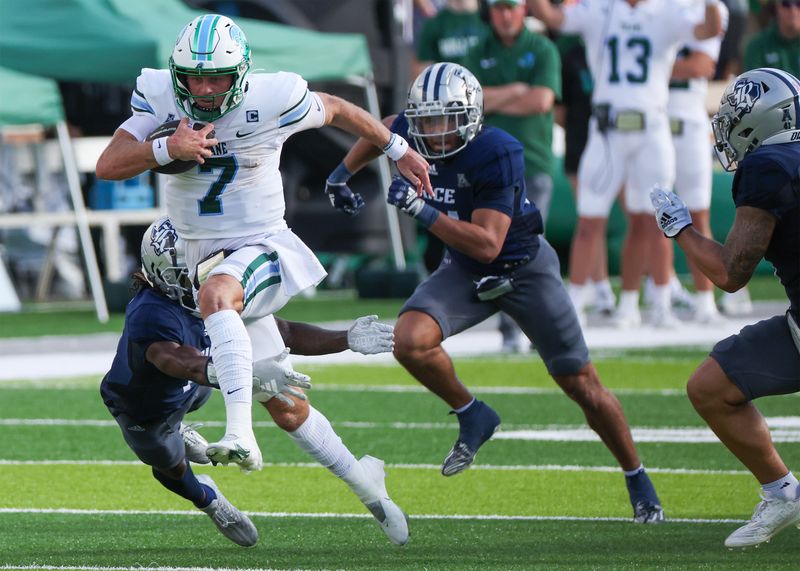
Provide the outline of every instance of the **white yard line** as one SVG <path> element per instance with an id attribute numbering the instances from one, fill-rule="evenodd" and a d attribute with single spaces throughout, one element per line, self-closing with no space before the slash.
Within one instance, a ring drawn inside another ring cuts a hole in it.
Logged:
<path id="1" fill-rule="evenodd" d="M 581 472 L 618 473 L 621 469 L 617 466 L 545 465 L 508 465 L 474 464 L 470 467 L 470 471 L 517 471 L 540 472 Z M 140 466 L 144 465 L 140 461 L 109 460 L 9 460 L 0 459 L 0 466 Z M 741 470 L 719 470 L 676 468 L 667 468 L 647 467 L 648 473 L 655 473 L 681 475 L 731 475 L 738 476 L 749 475 L 749 471 Z M 386 469 L 411 470 L 429 470 L 439 472 L 442 466 L 438 464 L 410 463 L 387 463 Z M 282 468 L 323 469 L 318 463 L 264 463 L 264 468 Z"/>
<path id="2" fill-rule="evenodd" d="M 492 514 L 409 514 L 409 518 L 423 520 L 474 520 L 497 521 L 561 521 L 592 522 L 604 521 L 609 522 L 630 522 L 630 517 L 590 517 L 568 516 L 512 516 Z M 0 508 L 0 513 L 22 514 L 20 513 L 36 514 L 95 515 L 166 515 L 197 516 L 206 515 L 198 510 L 185 511 L 176 510 L 92 510 L 59 508 L 55 509 L 11 508 Z M 369 519 L 374 517 L 366 513 L 328 513 L 280 512 L 260 512 L 246 511 L 248 515 L 256 517 L 275 518 L 308 518 L 313 519 L 328 518 Z M 740 522 L 745 520 L 733 519 L 676 518 L 670 518 L 667 523 L 688 523 L 711 524 Z"/>
<path id="3" fill-rule="evenodd" d="M 542 425 L 502 425 L 500 430 L 492 438 L 498 440 L 546 441 L 557 442 L 594 442 L 600 440 L 597 434 L 586 426 Z M 710 429 L 702 427 L 634 427 L 630 428 L 635 442 L 686 443 L 715 443 L 719 440 Z M 405 430 L 454 430 L 456 423 L 427 423 L 338 421 L 331 424 L 336 427 L 370 430 L 382 429 Z M 117 427 L 115 420 L 71 419 L 17 419 L 0 419 L 0 426 L 36 426 L 49 427 L 72 426 Z M 767 422 L 771 430 L 772 439 L 776 442 L 800 442 L 800 417 L 767 417 Z M 277 428 L 271 421 L 257 421 L 252 424 L 259 428 Z M 224 421 L 200 421 L 201 426 L 212 427 L 223 427 Z"/>

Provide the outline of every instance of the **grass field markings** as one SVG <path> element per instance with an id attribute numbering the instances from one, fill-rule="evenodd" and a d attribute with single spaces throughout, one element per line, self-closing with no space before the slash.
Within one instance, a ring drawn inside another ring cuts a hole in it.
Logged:
<path id="1" fill-rule="evenodd" d="M 471 520 L 494 521 L 565 521 L 588 522 L 631 522 L 629 517 L 555 516 L 481 514 L 409 514 L 409 518 L 423 520 Z M 57 508 L 50 509 L 40 508 L 0 508 L 0 513 L 17 514 L 97 515 L 153 515 L 176 516 L 201 516 L 205 514 L 197 510 L 104 510 Z M 315 519 L 328 518 L 371 519 L 373 515 L 366 513 L 340 513 L 326 512 L 322 513 L 306 512 L 269 512 L 245 511 L 249 515 L 254 517 L 275 518 L 311 518 Z M 666 521 L 677 523 L 716 524 L 739 523 L 747 520 L 724 518 L 719 519 L 705 518 L 670 518 Z"/>
<path id="2" fill-rule="evenodd" d="M 502 429 L 492 437 L 497 440 L 545 441 L 552 442 L 596 442 L 601 440 L 593 430 L 583 425 L 550 425 L 504 424 Z M 646 427 L 632 426 L 631 431 L 635 442 L 682 443 L 715 443 L 719 440 L 710 429 L 703 427 Z M 366 430 L 379 429 L 406 430 L 451 430 L 458 425 L 454 422 L 442 423 L 427 423 L 348 421 L 335 421 L 331 423 L 334 427 Z M 0 419 L 0 425 L 9 426 L 73 426 L 118 427 L 115 420 L 71 419 L 12 419 Z M 800 442 L 800 417 L 784 417 L 767 417 L 773 441 L 783 443 L 793 443 Z M 273 421 L 254 421 L 253 426 L 257 428 L 277 428 Z M 199 421 L 205 427 L 221 427 L 226 424 L 222 421 Z"/>
<path id="3" fill-rule="evenodd" d="M 315 382 L 312 391 L 320 392 L 399 393 L 427 393 L 428 389 L 415 383 L 406 385 L 400 384 L 383 385 L 361 384 L 327 384 L 323 382 Z M 544 395 L 563 394 L 562 390 L 557 387 L 527 387 L 505 386 L 488 386 L 470 385 L 471 391 L 481 394 L 512 395 Z M 610 385 L 605 385 L 616 394 L 623 395 L 666 396 L 685 396 L 685 389 L 614 388 Z M 66 385 L 59 387 L 44 384 L 40 385 L 25 385 L 4 386 L 0 385 L 0 391 L 7 390 L 51 390 L 55 388 L 62 390 L 84 390 L 95 386 L 78 385 L 72 386 Z M 99 387 L 99 380 L 95 385 Z"/>
<path id="4" fill-rule="evenodd" d="M 709 428 L 651 428 L 631 427 L 631 433 L 634 441 L 638 443 L 648 442 L 671 443 L 714 443 L 719 442 L 718 438 Z M 527 430 L 501 430 L 494 434 L 493 439 L 501 440 L 547 441 L 566 442 L 600 442 L 600 437 L 591 428 L 576 428 L 574 429 Z M 771 435 L 773 442 L 790 443 L 800 442 L 800 428 L 772 428 Z"/>
<path id="5" fill-rule="evenodd" d="M 0 571 L 35 571 L 39 570 L 44 571 L 305 571 L 297 568 L 286 569 L 270 568 L 250 568 L 238 567 L 234 568 L 204 567 L 143 567 L 139 566 L 131 567 L 120 567 L 116 566 L 112 567 L 90 566 L 58 566 L 42 565 L 14 566 L 4 565 L 0 567 Z"/>
<path id="6" fill-rule="evenodd" d="M 576 472 L 618 473 L 621 469 L 616 466 L 592 466 L 570 465 L 508 465 L 474 464 L 470 467 L 470 471 L 513 471 Z M 135 460 L 11 460 L 0 459 L 0 466 L 72 466 L 142 466 L 142 462 Z M 648 473 L 655 473 L 681 475 L 722 475 L 743 476 L 751 474 L 745 470 L 718 470 L 683 468 L 662 468 L 647 466 Z M 409 463 L 386 463 L 385 468 L 390 469 L 429 470 L 437 472 L 441 470 L 441 464 Z M 290 468 L 323 469 L 318 463 L 264 462 L 264 468 Z"/>

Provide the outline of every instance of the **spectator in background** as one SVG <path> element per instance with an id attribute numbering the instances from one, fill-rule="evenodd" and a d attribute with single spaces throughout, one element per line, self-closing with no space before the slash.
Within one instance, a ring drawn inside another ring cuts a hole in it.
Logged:
<path id="1" fill-rule="evenodd" d="M 696 231 L 711 239 L 710 210 L 712 190 L 712 161 L 711 130 L 705 102 L 709 79 L 714 76 L 722 39 L 722 35 L 701 41 L 691 41 L 680 50 L 673 66 L 669 90 L 668 111 L 676 160 L 675 189 L 689 208 Z M 689 259 L 696 292 L 693 302 L 694 320 L 700 323 L 712 323 L 720 320 L 720 316 L 715 304 L 713 282 Z M 721 4 L 720 9 L 724 29 L 727 22 L 727 8 Z M 672 291 L 683 291 L 679 283 L 670 286 Z M 677 282 L 677 277 L 673 275 L 671 279 Z"/>
<path id="2" fill-rule="evenodd" d="M 574 194 L 577 188 L 577 175 L 579 161 L 587 142 L 589 122 L 591 115 L 591 98 L 593 83 L 591 72 L 588 65 L 584 43 L 580 35 L 553 32 L 551 36 L 559 52 L 561 60 L 562 97 L 555 110 L 555 119 L 565 130 L 565 140 L 564 170 Z M 588 292 L 587 304 L 596 312 L 610 317 L 617 303 L 608 278 L 607 248 L 601 248 L 589 280 L 592 286 Z M 573 4 L 578 0 L 565 0 L 563 4 Z"/>
<path id="3" fill-rule="evenodd" d="M 744 60 L 744 69 L 749 70 L 762 67 L 776 68 L 790 73 L 796 77 L 800 76 L 800 0 L 773 0 L 770 6 L 774 11 L 774 20 L 763 30 L 754 36 L 746 46 Z"/>
<path id="4" fill-rule="evenodd" d="M 727 80 L 728 77 L 738 75 L 742 70 L 742 58 L 743 38 L 747 28 L 748 12 L 748 5 L 747 0 L 723 0 L 723 3 L 728 10 L 728 26 L 720 47 L 714 79 L 719 80 Z"/>
<path id="5" fill-rule="evenodd" d="M 675 322 L 670 306 L 668 285 L 672 266 L 672 245 L 663 239 L 652 219 L 648 190 L 657 182 L 672 187 L 675 166 L 666 111 L 669 78 L 676 51 L 685 41 L 715 37 L 721 30 L 718 0 L 706 0 L 705 19 L 699 24 L 689 6 L 662 0 L 605 2 L 589 0 L 570 6 L 554 6 L 547 0 L 528 0 L 534 14 L 550 28 L 581 34 L 586 44 L 589 64 L 594 76 L 593 115 L 588 142 L 580 162 L 577 207 L 579 217 L 570 257 L 570 296 L 580 315 L 584 311 L 587 282 L 604 242 L 608 215 L 621 187 L 625 185 L 625 203 L 629 214 L 629 226 L 623 251 L 622 292 L 616 317 L 618 326 L 635 327 L 640 324 L 639 293 L 645 265 L 649 260 L 656 285 L 657 306 L 653 322 L 665 327 Z"/>
<path id="6" fill-rule="evenodd" d="M 416 77 L 427 66 L 435 62 L 447 62 L 462 63 L 469 49 L 475 46 L 487 33 L 488 29 L 478 13 L 478 0 L 449 0 L 444 8 L 423 23 L 416 44 L 416 57 L 412 62 L 412 77 Z"/>
<path id="7" fill-rule="evenodd" d="M 486 125 L 502 128 L 522 143 L 524 151 L 525 179 L 528 197 L 538 206 L 545 224 L 552 195 L 553 179 L 552 135 L 554 123 L 554 103 L 561 95 L 560 59 L 555 44 L 543 35 L 529 31 L 524 24 L 527 10 L 524 0 L 487 0 L 489 25 L 492 30 L 468 53 L 464 64 L 476 77 L 483 87 Z M 504 313 L 500 313 L 500 330 L 503 337 L 503 351 L 518 351 L 521 337 L 519 327 Z"/>

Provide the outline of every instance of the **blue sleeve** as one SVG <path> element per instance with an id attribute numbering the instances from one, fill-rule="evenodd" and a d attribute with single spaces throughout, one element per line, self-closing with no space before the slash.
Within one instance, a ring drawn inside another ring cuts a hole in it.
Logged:
<path id="1" fill-rule="evenodd" d="M 182 320 L 165 304 L 142 304 L 126 317 L 129 342 L 133 345 L 140 346 L 144 352 L 153 342 L 164 341 L 169 341 L 184 345 L 184 329 Z"/>
<path id="2" fill-rule="evenodd" d="M 391 131 L 399 135 L 408 141 L 408 121 L 403 111 L 401 113 L 397 115 L 390 128 Z M 411 141 L 408 142 L 411 144 Z"/>
<path id="3" fill-rule="evenodd" d="M 736 173 L 733 188 L 735 207 L 746 206 L 757 208 L 768 211 L 779 219 L 788 211 L 797 207 L 797 196 L 794 188 L 792 175 L 777 162 L 770 160 L 764 160 L 759 157 L 753 156 L 753 161 L 743 161 Z"/>
<path id="4" fill-rule="evenodd" d="M 479 174 L 474 185 L 476 190 L 474 201 L 474 209 L 485 208 L 499 211 L 511 217 L 514 212 L 517 193 L 524 183 L 524 159 L 522 146 L 516 140 L 497 142 L 492 145 L 491 159 L 483 164 L 477 169 Z"/>

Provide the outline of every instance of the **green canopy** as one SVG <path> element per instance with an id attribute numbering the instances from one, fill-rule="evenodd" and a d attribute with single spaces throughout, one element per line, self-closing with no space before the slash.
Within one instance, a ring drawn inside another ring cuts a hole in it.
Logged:
<path id="1" fill-rule="evenodd" d="M 131 83 L 143 67 L 164 68 L 180 31 L 190 20 L 203 13 L 187 7 L 178 0 L 25 0 L 23 9 L 17 0 L 0 0 L 0 65 L 20 71 L 62 80 L 119 83 Z M 251 44 L 254 69 L 294 71 L 309 80 L 325 80 L 367 75 L 371 70 L 371 61 L 364 36 L 353 34 L 328 34 L 243 18 L 236 18 Z"/>
<path id="2" fill-rule="evenodd" d="M 363 76 L 371 72 L 371 61 L 365 38 L 361 35 L 324 33 L 244 18 L 235 18 L 247 37 L 252 51 L 253 69 L 263 69 L 267 71 L 292 71 L 311 81 L 316 80 L 341 79 L 350 76 Z M 108 0 L 114 11 L 128 19 L 135 21 L 159 39 L 158 63 L 150 66 L 160 68 L 166 67 L 178 34 L 189 21 L 203 13 L 187 7 L 178 0 Z"/>
<path id="3" fill-rule="evenodd" d="M 0 84 L 3 88 L 3 102 L 0 106 L 0 126 L 36 123 L 51 125 L 56 123 L 64 118 L 63 109 L 60 93 L 55 82 L 51 80 L 26 74 L 0 67 Z"/>
<path id="4" fill-rule="evenodd" d="M 23 72 L 61 80 L 120 83 L 131 83 L 143 66 L 149 66 L 158 61 L 158 47 L 154 37 L 145 31 L 135 22 L 128 21 L 113 12 L 106 0 L 0 0 L 0 65 Z"/>

